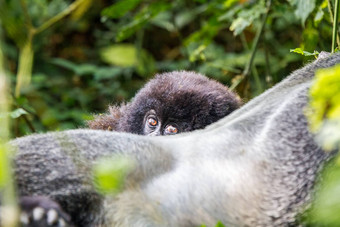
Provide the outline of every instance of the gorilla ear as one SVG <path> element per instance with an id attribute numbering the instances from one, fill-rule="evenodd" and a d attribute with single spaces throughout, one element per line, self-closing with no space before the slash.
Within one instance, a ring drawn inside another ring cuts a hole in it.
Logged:
<path id="1" fill-rule="evenodd" d="M 118 128 L 119 123 L 121 116 L 122 118 L 124 107 L 126 106 L 123 104 L 120 106 L 109 106 L 109 112 L 105 114 L 98 115 L 97 114 L 93 120 L 87 121 L 87 124 L 90 129 L 102 130 L 115 131 L 119 131 Z"/>

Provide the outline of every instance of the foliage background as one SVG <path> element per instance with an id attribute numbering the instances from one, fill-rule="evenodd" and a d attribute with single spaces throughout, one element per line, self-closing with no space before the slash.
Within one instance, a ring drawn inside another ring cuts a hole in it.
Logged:
<path id="1" fill-rule="evenodd" d="M 34 0 L 30 1 L 10 0 L 0 0 L 0 13 L 2 25 L 3 47 L 8 73 L 10 77 L 12 100 L 11 128 L 12 137 L 38 132 L 84 127 L 84 121 L 91 118 L 92 114 L 104 112 L 108 104 L 114 104 L 130 99 L 141 86 L 156 73 L 174 70 L 194 70 L 216 79 L 236 90 L 245 101 L 259 94 L 279 81 L 289 73 L 314 57 L 303 57 L 295 53 L 290 53 L 290 49 L 299 48 L 310 52 L 323 50 L 330 51 L 331 46 L 332 22 L 328 9 L 328 0 L 298 0 L 260 1 L 246 0 L 201 0 L 189 1 L 147 0 L 95 1 L 83 0 L 77 9 L 33 37 L 32 46 L 34 57 L 31 77 L 29 68 L 24 74 L 30 82 L 28 86 L 22 86 L 19 95 L 15 96 L 15 88 L 19 81 L 18 74 L 18 59 L 24 51 L 25 42 L 30 38 L 29 24 L 36 28 L 67 9 L 75 1 L 65 0 Z M 256 54 L 248 75 L 243 75 L 250 58 L 256 34 L 260 29 L 269 1 L 271 6 L 256 50 Z"/>

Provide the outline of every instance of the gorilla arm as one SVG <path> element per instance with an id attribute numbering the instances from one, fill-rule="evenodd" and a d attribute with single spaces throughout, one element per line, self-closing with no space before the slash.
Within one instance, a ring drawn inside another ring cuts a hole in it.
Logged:
<path id="1" fill-rule="evenodd" d="M 332 66 L 340 62 L 340 55 L 333 55 L 314 62 L 295 72 L 279 84 L 256 98 L 218 122 L 205 129 L 175 136 L 152 138 L 128 134 L 86 130 L 77 130 L 24 137 L 11 142 L 19 148 L 15 160 L 15 168 L 20 195 L 42 195 L 55 199 L 71 217 L 75 225 L 82 226 L 197 226 L 203 224 L 213 226 L 219 221 L 228 226 L 284 226 L 296 224 L 297 217 L 310 202 L 315 181 L 318 172 L 323 163 L 331 155 L 322 151 L 309 132 L 303 110 L 307 102 L 307 92 L 316 69 Z M 135 161 L 135 168 L 127 178 L 126 186 L 119 194 L 112 196 L 100 196 L 93 190 L 90 168 L 97 158 L 123 155 Z"/>

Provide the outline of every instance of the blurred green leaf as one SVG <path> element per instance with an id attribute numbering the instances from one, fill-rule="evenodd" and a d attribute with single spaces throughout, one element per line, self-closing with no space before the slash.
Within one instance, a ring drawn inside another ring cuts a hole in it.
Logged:
<path id="1" fill-rule="evenodd" d="M 199 60 L 205 61 L 204 60 L 206 59 L 204 53 L 203 53 L 206 48 L 206 46 L 204 45 L 200 45 L 199 47 L 194 50 L 194 51 L 190 53 L 189 60 L 192 62 Z"/>
<path id="2" fill-rule="evenodd" d="M 137 7 L 141 0 L 121 0 L 116 3 L 104 9 L 101 13 L 102 16 L 106 16 L 114 19 L 117 18 L 119 18 L 123 16 L 128 12 L 132 10 L 136 7 Z"/>
<path id="3" fill-rule="evenodd" d="M 74 72 L 75 74 L 80 75 L 86 75 L 93 74 L 97 71 L 97 67 L 95 65 L 89 64 L 76 64 L 70 61 L 63 59 L 59 58 L 55 58 L 50 61 L 51 63 L 59 66 L 70 70 Z"/>
<path id="4" fill-rule="evenodd" d="M 218 20 L 221 21 L 232 21 L 234 16 L 241 10 L 242 10 L 242 5 L 236 5 L 236 6 L 230 9 L 229 9 L 224 13 L 218 17 Z"/>
<path id="5" fill-rule="evenodd" d="M 77 66 L 76 64 L 65 59 L 57 58 L 50 60 L 51 63 L 62 67 L 68 69 L 72 71 L 76 71 Z"/>
<path id="6" fill-rule="evenodd" d="M 215 226 L 216 227 L 225 227 L 225 225 L 220 221 L 219 220 Z M 199 227 L 208 227 L 206 225 L 202 225 Z"/>
<path id="7" fill-rule="evenodd" d="M 224 1 L 224 4 L 223 4 L 226 9 L 228 9 L 240 1 L 238 0 L 228 0 Z"/>
<path id="8" fill-rule="evenodd" d="M 137 62 L 137 51 L 134 45 L 128 44 L 118 44 L 116 45 L 112 45 L 101 49 L 100 53 L 101 59 L 105 62 L 109 64 L 125 67 L 135 66 Z"/>
<path id="9" fill-rule="evenodd" d="M 215 226 L 216 227 L 225 227 L 225 225 L 220 221 L 219 220 Z"/>
<path id="10" fill-rule="evenodd" d="M 313 131 L 318 133 L 318 139 L 323 147 L 327 150 L 332 150 L 339 147 L 338 146 L 340 142 L 340 73 L 340 64 L 330 68 L 317 70 L 314 83 L 310 89 L 310 100 L 309 107 L 306 111 L 307 116 L 309 120 L 310 126 Z"/>
<path id="11" fill-rule="evenodd" d="M 315 50 L 320 40 L 320 33 L 317 29 L 312 26 L 313 23 L 309 22 L 311 23 L 308 23 L 302 34 L 303 42 L 301 45 L 301 48 L 305 50 Z"/>
<path id="12" fill-rule="evenodd" d="M 27 37 L 27 30 L 25 24 L 24 16 L 20 3 L 20 1 L 14 1 L 0 0 L 0 18 L 2 26 L 4 27 L 10 37 L 10 38 L 14 40 L 17 46 L 21 47 L 26 41 Z"/>
<path id="13" fill-rule="evenodd" d="M 155 64 L 155 60 L 152 55 L 145 50 L 143 50 L 145 49 L 141 50 L 139 55 L 137 59 L 138 59 L 137 63 L 137 67 L 136 69 L 139 74 L 139 75 L 144 76 L 147 78 L 151 76 L 155 73 L 156 69 Z"/>
<path id="14" fill-rule="evenodd" d="M 45 10 L 47 15 L 43 15 L 45 16 L 52 17 L 66 9 L 68 7 L 69 3 L 65 1 L 61 0 L 50 0 L 49 3 L 46 9 L 46 5 L 42 7 L 39 7 L 36 11 L 37 12 L 32 12 L 33 15 L 42 14 Z M 37 4 L 39 5 L 41 6 L 41 4 Z"/>
<path id="15" fill-rule="evenodd" d="M 123 73 L 122 70 L 122 68 L 118 67 L 100 67 L 94 72 L 94 76 L 95 80 L 111 79 L 114 78 Z"/>
<path id="16" fill-rule="evenodd" d="M 322 184 L 320 188 L 318 188 L 318 192 L 316 194 L 316 198 L 313 204 L 313 207 L 308 215 L 309 219 L 309 223 L 315 226 L 330 226 L 332 227 L 339 226 L 340 220 L 339 211 L 340 213 L 340 198 L 339 194 L 340 190 L 340 158 L 338 155 L 335 160 L 323 171 L 322 178 Z"/>
<path id="17" fill-rule="evenodd" d="M 124 185 L 124 182 L 127 175 L 131 170 L 134 166 L 133 160 L 123 157 L 116 157 L 114 158 L 104 158 L 98 161 L 93 167 L 93 171 L 95 184 L 99 192 L 105 194 L 118 192 Z"/>
<path id="18" fill-rule="evenodd" d="M 331 151 L 335 149 L 339 149 L 340 147 L 340 114 L 337 119 L 325 120 L 323 121 L 322 126 L 319 130 L 316 136 L 316 139 L 318 143 L 322 145 L 323 148 L 327 151 Z M 339 180 L 340 182 L 340 177 Z"/>
<path id="19" fill-rule="evenodd" d="M 232 33 L 236 36 L 240 34 L 241 34 L 242 31 L 256 20 L 264 13 L 266 12 L 266 9 L 265 2 L 260 0 L 252 8 L 243 10 L 238 13 L 237 17 L 232 23 L 230 27 L 230 30 L 234 32 Z"/>
<path id="20" fill-rule="evenodd" d="M 328 0 L 324 0 L 320 6 L 319 6 L 316 15 L 315 13 L 314 22 L 317 27 L 322 20 L 324 16 L 324 9 L 327 8 L 328 4 Z"/>
<path id="21" fill-rule="evenodd" d="M 249 26 L 252 22 L 245 18 L 241 17 L 240 19 L 240 17 L 233 21 L 233 22 L 230 27 L 230 30 L 233 31 L 235 36 L 239 35 L 245 28 Z"/>
<path id="22" fill-rule="evenodd" d="M 192 23 L 199 14 L 202 13 L 207 10 L 208 6 L 209 5 L 202 5 L 195 8 L 193 8 L 186 10 L 181 11 L 177 14 L 175 16 L 174 20 L 177 28 L 180 29 L 189 24 Z"/>
<path id="23" fill-rule="evenodd" d="M 308 16 L 312 13 L 315 8 L 316 4 L 316 0 L 289 0 L 290 4 L 296 7 L 295 14 L 296 17 L 301 20 L 301 24 L 304 26 L 306 20 Z"/>
<path id="24" fill-rule="evenodd" d="M 196 51 L 196 49 L 200 47 L 198 46 L 204 45 L 206 46 L 212 42 L 214 37 L 216 36 L 221 25 L 214 19 L 208 22 L 199 30 L 189 35 L 184 41 L 184 45 L 189 47 L 188 49 L 189 53 Z"/>
<path id="25" fill-rule="evenodd" d="M 161 13 L 160 13 L 152 19 L 151 18 L 151 23 L 162 28 L 168 30 L 166 31 L 172 32 L 176 31 L 176 29 L 172 21 L 170 20 L 172 20 L 171 16 L 172 16 L 170 12 L 163 12 Z"/>
<path id="26" fill-rule="evenodd" d="M 14 118 L 19 118 L 20 116 L 28 114 L 28 112 L 21 108 L 19 108 L 15 110 L 10 113 L 10 117 L 16 119 Z"/>
<path id="27" fill-rule="evenodd" d="M 116 38 L 116 42 L 120 42 L 128 38 L 132 35 L 136 33 L 136 31 L 142 28 L 148 22 L 154 17 L 171 7 L 171 4 L 165 2 L 159 1 L 161 2 L 154 2 L 147 6 L 143 8 L 140 12 L 136 14 L 131 22 L 121 27 L 117 33 Z"/>
<path id="28" fill-rule="evenodd" d="M 94 74 L 96 72 L 97 68 L 97 66 L 90 64 L 81 64 L 76 67 L 75 73 L 78 75 L 85 75 Z"/>

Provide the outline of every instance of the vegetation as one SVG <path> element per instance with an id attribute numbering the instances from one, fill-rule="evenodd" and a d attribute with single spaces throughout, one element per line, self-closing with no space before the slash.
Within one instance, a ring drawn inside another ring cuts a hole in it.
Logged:
<path id="1" fill-rule="evenodd" d="M 157 72 L 176 70 L 193 70 L 205 74 L 230 86 L 246 101 L 259 94 L 281 80 L 293 70 L 316 57 L 320 51 L 335 51 L 340 42 L 337 25 L 339 2 L 328 0 L 195 0 L 151 0 L 147 1 L 137 0 L 100 1 L 84 0 L 0 0 L 0 94 L 0 168 L 0 186 L 8 185 L 9 171 L 6 166 L 5 141 L 9 138 L 21 136 L 35 132 L 42 132 L 84 127 L 84 121 L 91 118 L 92 114 L 105 111 L 108 104 L 121 102 L 130 99 L 141 86 Z M 339 88 L 338 67 L 327 71 L 320 71 L 316 84 L 311 90 L 312 102 L 308 111 L 312 127 L 319 136 L 321 143 L 326 148 L 338 149 L 339 139 Z M 98 172 L 104 178 L 107 171 Z M 126 174 L 119 169 L 110 171 Z M 117 177 L 116 185 L 120 184 L 121 178 Z M 328 223 L 321 218 L 317 223 Z M 325 210 L 323 202 L 318 206 Z M 8 87 L 4 84 L 7 77 Z M 333 201 L 330 192 L 328 198 Z M 339 182 L 339 175 L 334 182 Z"/>
<path id="2" fill-rule="evenodd" d="M 224 83 L 236 90 L 245 101 L 259 94 L 279 81 L 293 70 L 301 66 L 302 61 L 309 61 L 314 56 L 304 57 L 289 51 L 298 47 L 300 51 L 312 52 L 331 49 L 333 13 L 329 10 L 331 1 L 325 0 L 292 0 L 270 1 L 234 0 L 158 1 L 122 0 L 110 5 L 110 1 L 71 0 L 37 0 L 33 1 L 13 0 L 0 0 L 0 17 L 4 31 L 4 40 L 3 50 L 6 57 L 6 65 L 11 85 L 11 137 L 37 132 L 75 128 L 84 126 L 84 120 L 91 118 L 91 114 L 103 112 L 109 103 L 115 103 L 130 99 L 143 84 L 157 72 L 176 70 L 193 70 L 203 73 Z"/>
<path id="3" fill-rule="evenodd" d="M 310 98 L 311 96 L 310 106 L 307 112 L 312 130 L 317 133 L 317 139 L 324 149 L 329 151 L 339 150 L 340 146 L 340 74 L 340 64 L 332 68 L 319 70 L 316 75 L 315 82 L 310 90 Z M 340 156 L 338 155 L 327 167 L 322 177 L 322 181 L 323 181 L 313 208 L 311 210 L 309 215 L 311 223 L 315 224 L 315 226 L 338 226 L 340 222 L 340 218 L 338 214 L 340 210 L 340 200 L 339 196 L 340 180 Z"/>

